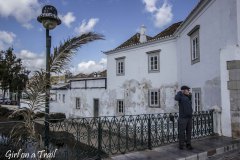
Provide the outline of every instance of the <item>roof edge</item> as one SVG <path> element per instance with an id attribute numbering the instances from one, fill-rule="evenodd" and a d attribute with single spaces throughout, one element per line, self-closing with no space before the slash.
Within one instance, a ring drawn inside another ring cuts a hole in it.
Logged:
<path id="1" fill-rule="evenodd" d="M 172 40 L 176 38 L 176 37 L 172 35 L 170 36 L 163 37 L 161 38 L 153 39 L 143 43 L 139 43 L 132 45 L 117 49 L 118 50 L 114 49 L 109 51 L 103 52 L 103 54 L 108 55 L 115 53 L 117 53 L 123 51 L 129 50 L 142 47 L 151 44 L 149 45 L 154 44 L 160 42 L 164 42 Z"/>
<path id="2" fill-rule="evenodd" d="M 214 0 L 201 0 L 190 13 L 185 19 L 174 33 L 174 37 L 175 36 L 181 33 L 194 19 L 195 17 L 196 19 L 196 15 L 197 17 L 199 13 L 210 3 L 216 1 Z"/>

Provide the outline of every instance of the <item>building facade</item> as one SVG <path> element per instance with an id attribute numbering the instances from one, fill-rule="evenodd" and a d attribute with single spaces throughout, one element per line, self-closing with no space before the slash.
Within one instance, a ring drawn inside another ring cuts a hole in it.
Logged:
<path id="1" fill-rule="evenodd" d="M 66 106 L 63 112 L 77 116 L 107 116 L 120 115 L 143 114 L 171 112 L 178 112 L 178 106 L 174 98 L 176 93 L 182 85 L 187 85 L 191 87 L 193 96 L 193 107 L 194 111 L 217 109 L 221 113 L 221 134 L 228 136 L 232 136 L 233 132 L 240 135 L 240 130 L 233 129 L 240 126 L 240 100 L 237 101 L 237 109 L 233 110 L 231 100 L 230 88 L 238 93 L 240 87 L 238 79 L 234 79 L 235 88 L 231 88 L 228 81 L 230 80 L 228 62 L 240 60 L 240 0 L 201 0 L 184 21 L 173 24 L 166 29 L 155 36 L 151 37 L 146 35 L 146 28 L 142 26 L 140 32 L 134 35 L 118 47 L 105 53 L 107 57 L 107 77 L 104 82 L 97 78 L 94 80 L 95 88 L 81 88 L 81 81 L 74 82 L 70 80 L 69 84 L 70 88 L 57 90 L 56 95 L 60 94 L 65 95 L 66 104 L 57 102 L 50 107 L 55 109 L 52 111 L 58 111 L 61 105 Z M 78 111 L 76 111 L 77 106 L 80 106 Z M 98 108 L 94 107 L 98 104 Z"/>

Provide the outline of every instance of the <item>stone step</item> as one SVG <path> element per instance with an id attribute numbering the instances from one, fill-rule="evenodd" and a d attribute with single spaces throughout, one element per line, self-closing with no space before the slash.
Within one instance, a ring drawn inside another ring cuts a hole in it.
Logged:
<path id="1" fill-rule="evenodd" d="M 178 145 L 178 143 L 169 144 L 164 146 L 158 147 L 151 150 L 139 151 L 120 155 L 116 155 L 106 159 L 111 160 L 207 160 L 214 156 L 230 152 L 234 150 L 240 150 L 240 140 L 236 139 L 233 139 L 229 137 L 217 136 L 210 136 L 204 138 L 192 140 L 192 145 L 194 148 L 193 150 L 189 150 L 185 148 L 183 150 L 179 150 Z"/>
<path id="2" fill-rule="evenodd" d="M 212 157 L 216 156 L 222 154 L 220 155 L 226 154 L 232 151 L 240 150 L 240 141 L 237 141 L 232 144 L 231 144 L 221 147 L 213 149 L 210 149 L 204 152 L 199 153 L 183 158 L 179 158 L 176 160 L 208 160 L 212 159 Z"/>

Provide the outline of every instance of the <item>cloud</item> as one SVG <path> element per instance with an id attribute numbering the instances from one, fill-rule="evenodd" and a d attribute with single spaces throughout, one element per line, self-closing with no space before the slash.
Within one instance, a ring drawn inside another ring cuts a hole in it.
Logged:
<path id="1" fill-rule="evenodd" d="M 143 2 L 145 5 L 145 7 L 146 11 L 151 13 L 154 19 L 154 25 L 159 28 L 160 28 L 170 23 L 172 20 L 173 19 L 172 6 L 168 1 L 169 0 L 164 0 L 161 6 L 159 7 L 157 7 L 157 4 L 158 0 L 143 0 Z"/>
<path id="2" fill-rule="evenodd" d="M 4 49 L 2 50 L 6 49 L 11 46 L 14 41 L 14 40 L 16 37 L 16 36 L 13 32 L 1 31 L 0 32 L 0 50 Z"/>
<path id="3" fill-rule="evenodd" d="M 76 20 L 76 18 L 73 14 L 72 12 L 68 12 L 67 14 L 63 16 L 64 15 L 59 15 L 59 16 L 63 23 L 64 24 L 68 27 L 70 28 L 72 23 Z"/>
<path id="4" fill-rule="evenodd" d="M 145 3 L 145 8 L 147 11 L 152 13 L 153 12 L 157 10 L 156 4 L 157 0 L 143 0 L 143 3 Z"/>
<path id="5" fill-rule="evenodd" d="M 29 23 L 24 23 L 26 24 L 21 25 L 27 29 L 29 29 L 33 28 L 33 25 Z"/>
<path id="6" fill-rule="evenodd" d="M 86 62 L 81 62 L 76 66 L 78 67 L 73 67 L 69 70 L 74 74 L 83 73 L 88 74 L 94 72 L 102 71 L 106 69 L 107 61 L 107 59 L 106 58 L 102 58 L 101 60 L 97 62 L 92 60 L 90 60 Z"/>
<path id="7" fill-rule="evenodd" d="M 77 32 L 79 34 L 87 33 L 94 30 L 95 25 L 98 23 L 99 19 L 97 18 L 91 18 L 87 23 L 86 20 L 83 20 L 81 25 L 79 27 L 75 28 L 75 32 Z"/>
<path id="8" fill-rule="evenodd" d="M 172 10 L 172 6 L 165 1 L 162 6 L 163 7 L 160 7 L 157 11 L 155 15 L 155 26 L 160 27 L 162 27 L 171 22 L 173 17 Z"/>
<path id="9" fill-rule="evenodd" d="M 21 50 L 20 52 L 16 54 L 18 58 L 21 58 L 23 63 L 23 67 L 24 65 L 28 70 L 33 71 L 40 70 L 41 68 L 45 68 L 45 58 L 44 54 L 39 54 L 32 52 L 28 50 Z"/>
<path id="10" fill-rule="evenodd" d="M 32 27 L 30 24 L 30 22 L 31 20 L 36 18 L 40 13 L 41 11 L 41 7 L 39 2 L 37 1 L 39 0 L 0 0 L 0 16 L 3 17 L 7 17 L 5 18 L 11 17 L 15 18 L 22 26 L 28 29 Z"/>

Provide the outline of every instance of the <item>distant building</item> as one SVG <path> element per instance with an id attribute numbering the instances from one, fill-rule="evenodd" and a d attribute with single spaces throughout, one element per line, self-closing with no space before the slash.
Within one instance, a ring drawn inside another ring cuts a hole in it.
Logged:
<path id="1" fill-rule="evenodd" d="M 4 92 L 1 87 L 1 81 L 0 84 L 0 99 L 2 99 L 4 95 Z M 7 100 L 10 96 L 8 88 L 5 93 L 5 97 Z"/>
<path id="2" fill-rule="evenodd" d="M 80 74 L 75 76 L 68 79 L 66 83 L 62 83 L 52 86 L 51 94 L 52 92 L 51 101 L 52 99 L 51 104 L 50 111 L 53 112 L 61 112 L 65 113 L 67 117 L 88 117 L 97 116 L 95 117 L 105 114 L 103 113 L 99 113 L 100 111 L 100 106 L 103 106 L 103 104 L 100 104 L 104 98 L 104 92 L 105 94 L 107 88 L 107 84 L 106 71 L 105 71 L 97 73 L 97 72 L 88 75 L 86 74 Z"/>

